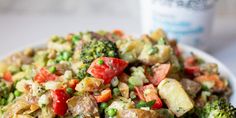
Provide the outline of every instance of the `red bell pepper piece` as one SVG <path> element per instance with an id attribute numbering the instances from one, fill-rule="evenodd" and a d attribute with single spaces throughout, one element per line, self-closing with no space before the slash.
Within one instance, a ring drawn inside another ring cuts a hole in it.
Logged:
<path id="1" fill-rule="evenodd" d="M 162 64 L 158 66 L 158 67 L 153 69 L 152 72 L 153 70 L 153 78 L 150 74 L 146 73 L 146 75 L 147 77 L 151 83 L 155 86 L 157 86 L 164 78 L 165 80 L 165 78 L 167 75 L 171 67 L 172 66 L 168 63 L 169 64 Z"/>
<path id="2" fill-rule="evenodd" d="M 56 89 L 58 90 L 54 90 L 53 93 L 53 109 L 55 114 L 60 116 L 64 116 L 67 111 L 68 107 L 66 102 L 69 98 L 69 95 L 62 89 Z"/>
<path id="3" fill-rule="evenodd" d="M 113 79 L 112 78 L 122 73 L 124 69 L 128 66 L 128 63 L 125 61 L 121 59 L 108 57 L 102 57 L 100 58 L 99 58 L 93 61 L 89 68 L 87 72 L 93 76 L 93 77 L 103 79 L 105 84 L 111 83 L 109 82 Z M 104 63 L 99 63 L 99 61 L 101 61 Z"/>
<path id="4" fill-rule="evenodd" d="M 106 102 L 112 98 L 112 96 L 111 89 L 109 88 L 106 89 L 101 92 L 101 95 L 97 96 L 94 96 L 96 100 L 98 103 L 105 102 Z"/>
<path id="5" fill-rule="evenodd" d="M 4 71 L 3 78 L 3 79 L 9 82 L 13 82 L 12 77 L 12 76 L 11 72 L 7 71 L 5 73 Z"/>
<path id="6" fill-rule="evenodd" d="M 155 104 L 151 107 L 154 109 L 158 109 L 162 107 L 163 105 L 161 100 L 158 96 L 157 91 L 153 85 L 154 84 L 148 84 L 150 85 L 146 85 L 141 87 L 135 87 L 135 89 L 139 98 L 142 100 L 146 101 L 147 102 L 155 100 Z"/>
<path id="7" fill-rule="evenodd" d="M 40 72 L 38 72 L 34 78 L 35 81 L 39 83 L 43 83 L 48 81 L 52 81 L 56 79 L 58 77 L 54 74 L 50 74 L 52 73 L 48 72 L 48 70 L 44 68 L 42 68 L 41 67 Z"/>

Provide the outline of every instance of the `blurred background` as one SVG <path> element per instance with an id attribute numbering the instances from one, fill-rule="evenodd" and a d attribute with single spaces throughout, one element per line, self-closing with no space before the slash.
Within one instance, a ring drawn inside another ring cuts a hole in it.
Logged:
<path id="1" fill-rule="evenodd" d="M 54 34 L 64 35 L 71 32 L 103 29 L 104 30 L 121 29 L 130 34 L 137 35 L 142 34 L 140 9 L 141 9 L 139 0 L 69 0 L 0 0 L 0 54 L 3 55 L 9 54 L 19 49 L 37 44 L 46 42 L 51 35 Z M 213 30 L 211 39 L 207 45 L 208 53 L 217 58 L 225 64 L 236 74 L 236 20 L 236 0 L 218 0 L 216 6 L 215 15 L 213 23 Z"/>

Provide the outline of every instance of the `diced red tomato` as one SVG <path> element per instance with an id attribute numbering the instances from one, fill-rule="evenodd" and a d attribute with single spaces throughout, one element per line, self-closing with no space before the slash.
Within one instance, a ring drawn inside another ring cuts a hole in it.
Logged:
<path id="1" fill-rule="evenodd" d="M 160 65 L 156 68 L 155 68 L 152 70 L 154 75 L 153 76 L 153 77 L 147 74 L 146 75 L 150 82 L 155 86 L 157 86 L 164 78 L 165 80 L 165 78 L 167 75 L 171 67 L 172 66 L 168 63 L 169 64 L 162 64 Z"/>
<path id="2" fill-rule="evenodd" d="M 66 102 L 69 98 L 69 95 L 62 89 L 58 89 L 54 91 L 53 92 L 53 107 L 54 113 L 60 116 L 64 116 L 67 111 L 68 107 Z"/>
<path id="3" fill-rule="evenodd" d="M 87 72 L 96 78 L 98 78 L 103 79 L 105 84 L 106 84 L 110 83 L 111 79 L 116 76 L 123 72 L 123 71 L 128 65 L 129 64 L 125 61 L 121 59 L 108 57 L 103 57 L 99 58 L 93 61 L 89 68 Z M 103 64 L 99 64 L 98 61 L 100 61 L 103 60 Z"/>
<path id="4" fill-rule="evenodd" d="M 109 88 L 106 89 L 101 92 L 101 95 L 97 96 L 94 96 L 96 100 L 98 103 L 105 102 L 106 102 L 112 98 L 112 96 L 111 89 Z"/>
<path id="5" fill-rule="evenodd" d="M 52 81 L 56 79 L 58 77 L 54 74 L 51 74 L 51 73 L 46 70 L 48 69 L 42 68 L 41 67 L 40 72 L 38 72 L 34 78 L 35 81 L 39 83 L 43 83 L 49 81 L 51 81 L 52 79 Z"/>
<path id="6" fill-rule="evenodd" d="M 79 82 L 79 80 L 77 79 L 72 79 L 70 80 L 69 80 L 68 84 L 70 88 L 72 88 L 74 91 L 76 86 Z"/>
<path id="7" fill-rule="evenodd" d="M 186 58 L 186 59 L 184 63 L 184 69 L 185 73 L 190 74 L 191 75 L 195 73 L 199 73 L 200 71 L 200 67 L 195 63 L 197 63 L 197 59 L 194 57 L 193 56 Z"/>
<path id="8" fill-rule="evenodd" d="M 124 35 L 123 31 L 116 29 L 118 30 L 113 30 L 113 34 L 114 34 L 120 37 L 124 36 Z"/>
<path id="9" fill-rule="evenodd" d="M 155 100 L 156 101 L 154 105 L 151 107 L 154 109 L 158 109 L 162 107 L 162 105 L 163 105 L 161 100 L 158 96 L 157 91 L 154 86 L 153 84 L 148 84 L 150 85 L 146 85 L 142 87 L 135 87 L 135 89 L 140 99 L 145 101 L 147 102 Z"/>
<path id="10" fill-rule="evenodd" d="M 144 95 L 143 90 L 144 92 L 143 87 L 139 87 L 135 86 L 135 90 L 137 94 L 137 95 L 139 98 L 140 99 L 144 101 L 145 101 Z"/>
<path id="11" fill-rule="evenodd" d="M 11 72 L 7 71 L 5 73 L 4 71 L 3 78 L 3 79 L 9 82 L 12 82 L 12 76 Z"/>

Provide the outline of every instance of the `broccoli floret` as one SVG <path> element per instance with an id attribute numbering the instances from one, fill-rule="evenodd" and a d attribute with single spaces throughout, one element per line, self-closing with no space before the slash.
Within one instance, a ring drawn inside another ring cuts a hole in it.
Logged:
<path id="1" fill-rule="evenodd" d="M 78 69 L 77 77 L 80 79 L 82 79 L 90 75 L 87 73 L 87 69 L 89 68 L 89 64 L 82 64 Z"/>
<path id="2" fill-rule="evenodd" d="M 211 102 L 206 103 L 206 105 L 198 111 L 200 112 L 198 113 L 200 118 L 235 118 L 236 116 L 236 108 L 235 108 L 228 102 L 224 99 L 219 99 L 215 100 Z"/>
<path id="3" fill-rule="evenodd" d="M 84 63 L 89 64 L 95 59 L 103 56 L 108 57 L 118 57 L 118 54 L 116 45 L 112 42 L 108 40 L 103 40 L 93 39 L 92 41 L 84 45 L 82 51 L 81 49 L 80 60 Z"/>
<path id="4" fill-rule="evenodd" d="M 101 57 L 118 57 L 117 47 L 116 47 L 115 43 L 112 42 L 106 39 L 95 39 L 97 38 L 93 39 L 89 42 L 85 44 L 84 45 L 82 49 L 79 57 L 80 59 L 83 63 L 78 69 L 77 77 L 80 79 L 82 79 L 90 75 L 87 72 L 87 70 L 94 59 Z M 98 33 L 97 35 L 99 35 Z"/>

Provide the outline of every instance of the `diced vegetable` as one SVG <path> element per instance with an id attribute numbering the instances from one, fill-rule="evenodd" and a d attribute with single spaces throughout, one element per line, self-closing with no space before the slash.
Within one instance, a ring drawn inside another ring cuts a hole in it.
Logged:
<path id="1" fill-rule="evenodd" d="M 39 106 L 43 107 L 44 105 L 48 105 L 49 103 L 49 97 L 48 96 L 44 94 L 44 95 L 41 96 L 38 101 Z"/>
<path id="2" fill-rule="evenodd" d="M 12 82 L 12 76 L 11 72 L 7 71 L 5 73 L 4 71 L 3 79 L 9 82 Z"/>
<path id="3" fill-rule="evenodd" d="M 135 109 L 122 109 L 124 110 L 120 110 L 117 115 L 117 117 L 122 118 L 161 118 L 163 117 L 159 117 L 158 113 L 155 112 L 157 111 L 151 110 Z"/>
<path id="4" fill-rule="evenodd" d="M 196 81 L 200 83 L 204 86 L 208 87 L 208 89 L 212 89 L 212 88 L 217 91 L 223 91 L 225 89 L 225 85 L 223 81 L 219 78 L 219 75 L 213 74 L 211 75 L 204 75 L 194 78 L 194 81 Z"/>
<path id="5" fill-rule="evenodd" d="M 111 109 L 106 109 L 106 112 L 105 113 L 110 117 L 114 117 L 117 113 L 117 109 L 113 108 L 109 108 Z"/>
<path id="6" fill-rule="evenodd" d="M 192 99 L 190 98 L 184 90 L 180 83 L 177 80 L 173 79 L 164 79 L 158 86 L 159 94 L 166 104 L 171 111 L 178 117 L 182 116 L 182 115 L 191 110 L 194 106 Z"/>
<path id="7" fill-rule="evenodd" d="M 131 70 L 132 72 L 130 78 L 129 76 L 129 81 L 128 79 L 129 84 L 136 86 L 142 86 L 144 84 L 149 82 L 146 77 L 144 73 L 144 71 L 143 67 L 139 66 L 141 67 L 132 67 Z"/>
<path id="8" fill-rule="evenodd" d="M 68 107 L 66 101 L 69 99 L 69 95 L 65 93 L 65 91 L 61 89 L 58 89 L 54 91 L 53 94 L 53 107 L 54 113 L 60 116 L 64 116 L 67 111 Z"/>
<path id="9" fill-rule="evenodd" d="M 118 78 L 116 77 L 114 77 L 111 81 L 111 85 L 114 87 L 118 86 L 119 82 Z"/>
<path id="10" fill-rule="evenodd" d="M 108 88 L 104 90 L 100 93 L 102 94 L 98 96 L 94 96 L 96 100 L 98 103 L 105 102 L 106 102 L 112 98 L 112 94 L 110 88 Z"/>
<path id="11" fill-rule="evenodd" d="M 127 84 L 122 82 L 120 82 L 118 86 L 118 87 L 120 91 L 122 96 L 126 98 L 129 98 L 129 88 Z"/>
<path id="12" fill-rule="evenodd" d="M 48 90 L 55 90 L 61 88 L 62 88 L 63 84 L 61 82 L 53 81 L 49 81 L 45 83 L 44 82 L 45 89 Z"/>
<path id="13" fill-rule="evenodd" d="M 117 88 L 113 88 L 112 93 L 114 94 L 112 95 L 116 97 L 119 96 L 121 94 L 120 90 Z"/>
<path id="14" fill-rule="evenodd" d="M 153 85 L 151 84 L 147 85 L 146 85 L 142 87 L 135 87 L 136 93 L 137 91 L 137 94 L 140 99 L 145 101 L 148 102 L 155 100 L 155 104 L 151 107 L 154 109 L 158 109 L 162 107 L 162 102 L 160 98 L 158 96 L 157 91 Z"/>
<path id="15" fill-rule="evenodd" d="M 78 79 L 71 79 L 70 81 L 69 79 L 68 86 L 74 90 L 75 90 L 76 85 L 80 82 L 79 81 Z"/>
<path id="16" fill-rule="evenodd" d="M 129 99 L 123 97 L 119 97 L 115 99 L 114 99 L 107 109 L 114 108 L 118 110 L 118 112 L 122 110 L 127 109 L 134 108 L 135 107 L 133 102 Z"/>
<path id="17" fill-rule="evenodd" d="M 122 37 L 124 34 L 125 33 L 121 30 L 117 29 L 115 31 L 114 29 L 112 33 L 116 35 L 117 36 Z"/>
<path id="18" fill-rule="evenodd" d="M 165 62 L 170 58 L 171 54 L 171 47 L 166 45 L 158 45 L 154 46 L 150 43 L 146 43 L 144 46 L 144 47 L 141 53 L 138 58 L 141 61 L 146 64 L 151 65 L 158 63 L 163 63 Z M 147 53 L 150 52 L 152 50 L 154 49 L 152 48 L 157 48 L 155 49 L 159 51 L 158 52 L 152 53 Z"/>
<path id="19" fill-rule="evenodd" d="M 45 68 L 41 68 L 43 69 L 40 69 L 40 73 L 39 71 L 34 78 L 35 81 L 39 83 L 44 83 L 48 81 L 51 81 L 52 79 L 52 81 L 56 79 L 57 78 L 56 75 L 49 73 Z"/>
<path id="20" fill-rule="evenodd" d="M 200 68 L 198 64 L 197 66 L 197 61 L 196 57 L 192 56 L 187 58 L 186 57 L 184 64 L 184 69 L 185 73 L 189 74 L 193 74 L 198 73 L 200 72 Z"/>
<path id="21" fill-rule="evenodd" d="M 99 116 L 98 111 L 98 106 L 94 97 L 88 93 L 86 92 L 84 93 L 78 94 L 77 96 L 73 96 L 73 97 L 67 100 L 68 109 L 69 110 L 67 111 L 71 113 L 73 117 L 77 117 L 76 116 L 80 115 L 84 117 L 90 117 L 95 118 Z"/>
<path id="22" fill-rule="evenodd" d="M 93 61 L 89 68 L 87 72 L 93 76 L 97 78 L 103 79 L 105 84 L 106 84 L 110 83 L 111 79 L 116 76 L 123 72 L 123 70 L 127 67 L 128 63 L 125 61 L 121 59 L 115 58 L 106 57 L 102 57 L 100 58 L 99 58 Z M 97 63 L 99 60 L 103 60 L 104 62 L 105 63 L 101 65 Z"/>
<path id="23" fill-rule="evenodd" d="M 76 85 L 75 90 L 81 92 L 92 92 L 98 90 L 101 85 L 102 85 L 103 81 L 102 79 L 99 79 L 91 77 L 88 77 L 86 78 L 81 81 Z"/>
<path id="24" fill-rule="evenodd" d="M 118 48 L 120 53 L 120 57 L 125 60 L 129 62 L 130 63 L 132 63 L 138 60 L 138 57 L 142 50 L 143 46 L 143 41 L 141 40 L 137 40 L 126 39 L 122 40 L 118 40 L 116 43 L 116 44 Z"/>
<path id="25" fill-rule="evenodd" d="M 189 95 L 193 98 L 196 97 L 197 93 L 201 90 L 201 84 L 199 84 L 199 83 L 189 79 L 181 79 L 181 81 L 180 82 L 184 89 L 188 94 Z"/>
<path id="26" fill-rule="evenodd" d="M 171 67 L 171 65 L 169 64 L 162 64 L 160 65 L 156 68 L 153 69 L 154 76 L 152 77 L 150 77 L 148 78 L 152 84 L 156 86 L 164 79 L 165 79 L 165 78 L 167 75 Z"/>

